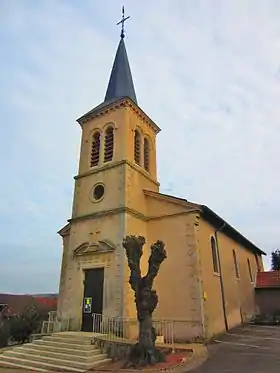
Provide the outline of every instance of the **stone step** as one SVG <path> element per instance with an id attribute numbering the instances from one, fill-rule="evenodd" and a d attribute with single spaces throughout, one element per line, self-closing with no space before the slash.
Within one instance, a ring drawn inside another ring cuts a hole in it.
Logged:
<path id="1" fill-rule="evenodd" d="M 87 339 L 91 340 L 93 336 L 93 333 L 83 332 L 56 332 L 51 334 L 52 336 L 56 336 L 60 338 L 66 338 L 85 339 L 83 340 Z"/>
<path id="2" fill-rule="evenodd" d="M 17 363 L 6 361 L 4 361 L 0 356 L 0 367 L 14 368 L 18 368 L 30 371 L 48 372 L 50 371 L 48 369 L 36 368 L 35 368 L 31 366 L 26 365 L 22 365 Z"/>
<path id="3" fill-rule="evenodd" d="M 36 345 L 41 345 L 57 347 L 61 347 L 70 349 L 74 349 L 82 351 L 88 351 L 93 349 L 93 345 L 87 344 L 83 344 L 75 343 L 77 344 L 72 343 L 62 342 L 55 340 L 46 340 L 42 339 L 40 340 L 36 340 L 32 343 Z"/>
<path id="4" fill-rule="evenodd" d="M 60 371 L 78 373 L 84 372 L 112 360 L 110 359 L 92 344 L 92 333 L 64 332 L 66 333 L 56 333 L 50 336 L 45 337 L 12 349 L 4 352 L 0 355 L 0 366 L 14 368 L 22 368 L 28 371 L 48 372 L 53 371 Z"/>
<path id="5" fill-rule="evenodd" d="M 89 348 L 81 350 L 79 349 L 74 349 L 70 347 L 69 348 L 61 347 L 59 346 L 61 345 L 47 345 L 43 343 L 39 344 L 31 343 L 33 344 L 27 344 L 17 348 L 30 349 L 31 349 L 35 351 L 39 351 L 41 353 L 42 351 L 51 352 L 56 352 L 64 354 L 70 354 L 75 356 L 80 355 L 88 356 L 89 355 L 94 354 L 99 352 L 99 350 L 93 345 Z"/>
<path id="6" fill-rule="evenodd" d="M 78 361 L 71 356 L 68 358 L 62 355 L 53 357 L 54 356 L 33 355 L 29 355 L 28 352 L 18 352 L 18 350 L 14 350 L 8 351 L 4 354 L 4 359 L 16 358 L 23 359 L 28 361 L 32 361 L 32 365 L 39 363 L 39 364 L 44 363 L 48 363 L 56 365 L 60 365 L 82 369 L 87 369 L 91 368 L 94 363 L 105 360 L 107 358 L 105 354 L 98 354 L 86 359 L 83 361 Z"/>
<path id="7" fill-rule="evenodd" d="M 55 347 L 51 347 L 42 345 L 43 346 L 37 346 L 33 345 L 31 346 L 27 346 L 19 347 L 15 350 L 18 352 L 27 353 L 30 355 L 35 355 L 48 356 L 52 357 L 60 356 L 63 358 L 65 355 L 65 358 L 70 360 L 70 358 L 75 359 L 78 361 L 83 361 L 101 353 L 99 349 L 95 348 L 91 350 L 87 351 L 83 351 L 67 349 Z"/>
<path id="8" fill-rule="evenodd" d="M 43 369 L 48 371 L 52 370 L 69 371 L 74 372 L 78 372 L 83 373 L 86 369 L 81 368 L 77 368 L 68 366 L 64 366 L 61 362 L 58 364 L 53 364 L 46 362 L 39 361 L 35 361 L 28 359 L 7 356 L 3 354 L 0 357 L 0 365 L 9 362 L 11 367 L 13 363 L 14 364 L 21 365 L 26 370 L 28 366 L 30 370 L 34 370 Z"/>
<path id="9" fill-rule="evenodd" d="M 89 338 L 75 338 L 75 336 L 66 336 L 62 337 L 57 335 L 52 335 L 48 336 L 45 336 L 41 339 L 44 341 L 52 341 L 64 343 L 73 344 L 87 345 L 91 345 L 91 339 Z"/>

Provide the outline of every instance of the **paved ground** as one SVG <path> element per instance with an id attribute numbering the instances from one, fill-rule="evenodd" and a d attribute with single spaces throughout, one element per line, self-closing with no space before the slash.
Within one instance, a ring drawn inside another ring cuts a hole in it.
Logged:
<path id="1" fill-rule="evenodd" d="M 208 346 L 209 354 L 207 361 L 197 368 L 191 371 L 193 373 L 246 373 L 250 372 L 259 373 L 280 373 L 280 326 L 261 326 L 247 325 L 249 326 L 240 327 L 223 336 L 216 339 L 213 343 Z"/>
<path id="2" fill-rule="evenodd" d="M 280 371 L 280 326 L 276 327 L 272 326 L 255 326 L 251 325 L 237 328 L 229 333 L 216 339 L 213 343 L 208 346 L 209 356 L 205 363 L 189 372 L 193 373 L 279 373 Z M 0 368 L 0 373 L 22 373 L 27 371 L 12 369 Z"/>

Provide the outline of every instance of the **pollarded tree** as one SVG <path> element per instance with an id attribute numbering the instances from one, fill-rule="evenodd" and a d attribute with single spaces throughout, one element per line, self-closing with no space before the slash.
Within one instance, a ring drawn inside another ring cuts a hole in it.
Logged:
<path id="1" fill-rule="evenodd" d="M 149 264 L 147 274 L 142 278 L 140 266 L 140 262 L 143 252 L 143 246 L 145 243 L 145 238 L 141 236 L 126 236 L 123 241 L 123 246 L 125 249 L 130 270 L 130 277 L 129 282 L 135 295 L 135 301 L 137 313 L 137 317 L 139 324 L 139 336 L 138 343 L 132 348 L 128 365 L 131 367 L 136 367 L 151 364 L 151 365 L 164 360 L 163 354 L 155 348 L 156 333 L 152 321 L 152 314 L 158 303 L 158 297 L 156 291 L 152 289 L 154 280 L 158 273 L 161 263 L 167 258 L 163 241 L 156 241 L 151 247 L 151 252 L 148 264 Z"/>
<path id="2" fill-rule="evenodd" d="M 271 266 L 273 271 L 280 270 L 280 250 L 278 249 L 276 250 L 274 250 L 271 254 Z"/>

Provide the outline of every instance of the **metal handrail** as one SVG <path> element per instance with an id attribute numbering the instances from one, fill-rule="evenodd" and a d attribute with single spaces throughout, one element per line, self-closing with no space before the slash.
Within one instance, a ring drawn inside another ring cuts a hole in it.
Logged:
<path id="1" fill-rule="evenodd" d="M 139 323 L 136 318 L 122 317 L 117 316 L 111 317 L 106 315 L 92 313 L 93 321 L 93 339 L 100 338 L 105 339 L 108 341 L 113 341 L 130 340 L 135 341 L 138 339 L 139 329 Z M 156 333 L 156 344 L 163 344 L 169 346 L 175 352 L 174 331 L 174 325 L 177 323 L 184 323 L 187 325 L 199 324 L 199 322 L 181 319 L 182 320 L 164 319 L 155 318 L 152 322 Z"/>

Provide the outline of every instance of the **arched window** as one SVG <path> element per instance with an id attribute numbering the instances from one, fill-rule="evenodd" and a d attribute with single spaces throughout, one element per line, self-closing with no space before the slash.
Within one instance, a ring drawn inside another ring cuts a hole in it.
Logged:
<path id="1" fill-rule="evenodd" d="M 104 162 L 108 162 L 112 160 L 113 159 L 114 147 L 114 131 L 113 127 L 108 127 L 105 132 L 105 136 L 104 155 Z"/>
<path id="2" fill-rule="evenodd" d="M 236 278 L 239 278 L 240 277 L 238 265 L 236 254 L 235 250 L 233 250 L 233 255 L 234 265 Z"/>
<path id="3" fill-rule="evenodd" d="M 146 137 L 144 140 L 144 167 L 146 171 L 149 171 L 149 159 L 150 153 L 149 155 L 150 150 L 149 145 L 149 141 Z"/>
<path id="4" fill-rule="evenodd" d="M 91 157 L 90 164 L 91 167 L 97 166 L 99 164 L 100 154 L 100 134 L 99 132 L 95 132 L 92 137 Z"/>
<path id="5" fill-rule="evenodd" d="M 212 235 L 210 242 L 211 243 L 212 257 L 213 265 L 213 269 L 215 273 L 219 273 L 219 268 L 217 252 L 216 242 L 213 236 Z"/>
<path id="6" fill-rule="evenodd" d="M 141 144 L 140 134 L 138 130 L 136 129 L 134 133 L 134 160 L 139 166 L 140 164 L 141 156 L 141 152 L 140 148 Z"/>
<path id="7" fill-rule="evenodd" d="M 247 260 L 248 269 L 249 273 L 250 281 L 253 282 L 253 278 L 251 266 L 249 258 Z"/>

